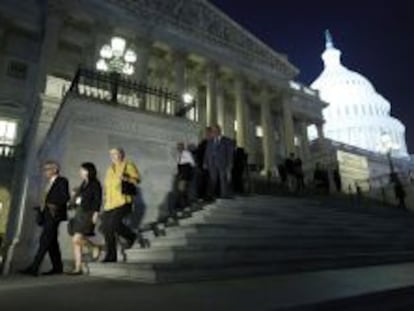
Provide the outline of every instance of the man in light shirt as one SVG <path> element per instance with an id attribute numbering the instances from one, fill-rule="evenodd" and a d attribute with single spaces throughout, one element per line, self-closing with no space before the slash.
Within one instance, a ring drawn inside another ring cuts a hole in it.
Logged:
<path id="1" fill-rule="evenodd" d="M 180 142 L 177 145 L 177 199 L 176 210 L 181 210 L 189 206 L 189 187 L 193 178 L 195 163 L 193 156 L 190 151 L 186 149 L 184 143 Z"/>

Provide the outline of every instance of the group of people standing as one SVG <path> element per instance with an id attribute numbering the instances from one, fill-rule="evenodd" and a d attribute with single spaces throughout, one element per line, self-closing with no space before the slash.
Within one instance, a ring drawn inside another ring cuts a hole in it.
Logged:
<path id="1" fill-rule="evenodd" d="M 52 269 L 42 275 L 63 274 L 63 263 L 58 238 L 58 234 L 60 223 L 68 218 L 68 206 L 72 206 L 75 210 L 74 217 L 68 221 L 68 230 L 72 237 L 74 260 L 74 269 L 66 273 L 70 275 L 83 275 L 83 247 L 88 245 L 93 248 L 93 260 L 99 260 L 102 249 L 101 245 L 92 245 L 87 237 L 94 236 L 102 204 L 103 202 L 104 209 L 101 215 L 101 230 L 104 236 L 106 249 L 105 256 L 102 263 L 117 262 L 117 236 L 121 237 L 125 248 L 131 248 L 138 236 L 122 221 L 131 211 L 133 202 L 140 176 L 137 166 L 131 161 L 126 159 L 125 153 L 122 148 L 115 148 L 110 150 L 111 164 L 107 170 L 103 187 L 97 177 L 98 173 L 94 164 L 89 162 L 81 164 L 79 172 L 81 180 L 80 186 L 70 193 L 68 180 L 60 174 L 59 164 L 54 161 L 47 161 L 43 167 L 43 172 L 47 181 L 39 207 L 36 207 L 36 221 L 42 228 L 37 251 L 32 263 L 25 269 L 20 272 L 24 274 L 38 276 L 40 271 L 40 267 L 45 256 L 48 252 L 51 260 Z"/>
<path id="2" fill-rule="evenodd" d="M 241 148 L 236 148 L 235 141 L 223 135 L 220 125 L 216 125 L 206 128 L 205 138 L 196 146 L 186 146 L 181 142 L 177 144 L 177 181 L 176 185 L 177 193 L 177 198 L 175 206 L 175 210 L 179 210 L 189 206 L 191 201 L 200 200 L 209 202 L 213 201 L 217 198 L 230 198 L 234 191 L 243 190 L 238 184 L 242 184 L 243 172 L 247 164 L 247 157 Z M 243 156 L 238 155 L 242 152 Z"/>

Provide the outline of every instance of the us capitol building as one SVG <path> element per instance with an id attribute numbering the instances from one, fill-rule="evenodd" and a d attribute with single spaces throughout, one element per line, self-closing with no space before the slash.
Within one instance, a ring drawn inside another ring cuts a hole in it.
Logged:
<path id="1" fill-rule="evenodd" d="M 330 104 L 323 112 L 326 121 L 324 131 L 327 138 L 374 152 L 380 152 L 384 138 L 389 140 L 392 146 L 392 156 L 403 158 L 408 158 L 405 136 L 405 126 L 398 120 L 390 115 L 391 105 L 384 97 L 377 93 L 370 81 L 360 74 L 345 67 L 341 62 L 341 51 L 335 48 L 331 35 L 327 30 L 326 35 L 326 48 L 322 55 L 324 69 L 320 76 L 312 83 L 311 87 L 319 91 L 322 99 Z M 315 130 L 309 134 L 315 136 Z"/>
<path id="2" fill-rule="evenodd" d="M 85 161 L 94 161 L 101 173 L 109 165 L 108 148 L 115 146 L 124 146 L 129 157 L 136 161 L 142 173 L 142 191 L 146 205 L 145 221 L 155 220 L 165 206 L 175 170 L 175 144 L 179 141 L 197 143 L 206 125 L 217 123 L 223 127 L 224 134 L 235 139 L 249 154 L 250 162 L 266 172 L 274 169 L 279 161 L 291 152 L 297 152 L 305 161 L 310 155 L 307 128 L 313 124 L 322 140 L 324 122 L 322 111 L 327 105 L 313 89 L 294 81 L 300 71 L 289 62 L 287 56 L 273 50 L 206 0 L 64 0 L 27 1 L 2 0 L 0 4 L 0 146 L 1 161 L 0 193 L 2 225 L 0 235 L 6 232 L 5 220 L 9 219 L 6 237 L 10 248 L 15 248 L 16 258 L 27 259 L 27 249 L 33 247 L 33 214 L 31 207 L 37 204 L 42 187 L 39 165 L 47 158 L 60 160 L 63 174 L 69 178 L 72 188 L 79 183 L 78 170 L 79 164 Z M 108 69 L 101 57 L 109 57 L 113 55 L 130 62 L 115 76 L 86 69 Z M 184 93 L 193 100 L 191 109 L 185 112 L 185 119 L 176 115 L 185 105 L 180 98 Z"/>

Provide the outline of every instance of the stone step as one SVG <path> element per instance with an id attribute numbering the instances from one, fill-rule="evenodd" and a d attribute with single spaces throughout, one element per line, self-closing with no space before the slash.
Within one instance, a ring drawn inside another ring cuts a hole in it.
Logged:
<path id="1" fill-rule="evenodd" d="M 246 208 L 250 207 L 269 209 L 280 207 L 289 210 L 286 206 L 291 206 L 294 208 L 300 208 L 302 211 L 311 210 L 323 212 L 330 212 L 351 214 L 355 214 L 359 215 L 363 214 L 370 215 L 374 215 L 378 217 L 394 217 L 402 219 L 407 217 L 413 218 L 413 215 L 404 211 L 394 208 L 374 207 L 376 206 L 368 207 L 363 206 L 361 207 L 351 207 L 347 204 L 339 200 L 330 200 L 326 199 L 322 200 L 308 200 L 304 199 L 300 200 L 296 200 L 296 203 L 284 204 L 285 203 L 275 196 L 271 199 L 264 199 L 260 196 L 255 199 L 249 201 L 249 199 L 243 200 L 238 199 L 234 200 L 224 200 L 217 203 L 218 206 L 229 206 L 234 208 L 245 206 L 241 208 Z"/>
<path id="2" fill-rule="evenodd" d="M 330 235 L 330 234 L 341 233 L 347 234 L 352 236 L 361 235 L 374 235 L 383 236 L 389 234 L 395 235 L 398 234 L 414 234 L 413 228 L 406 229 L 402 228 L 397 229 L 393 228 L 359 227 L 341 226 L 333 224 L 329 225 L 310 224 L 292 225 L 288 223 L 279 224 L 275 223 L 266 224 L 258 223 L 254 224 L 250 223 L 240 223 L 221 220 L 206 222 L 202 223 L 195 221 L 188 221 L 179 228 L 194 227 L 203 230 L 212 230 L 219 229 L 224 235 L 228 232 L 235 232 L 248 230 L 251 231 L 258 231 L 264 234 L 272 232 L 283 234 L 292 232 L 302 234 L 318 234 L 320 233 Z"/>
<path id="3" fill-rule="evenodd" d="M 397 253 L 385 252 L 386 253 L 368 254 L 361 253 L 337 256 L 334 255 L 328 256 L 300 259 L 293 261 L 276 261 L 265 263 L 236 264 L 232 263 L 228 264 L 209 262 L 191 264 L 183 263 L 161 264 L 135 264 L 127 263 L 105 264 L 90 264 L 91 276 L 100 277 L 122 279 L 139 282 L 152 283 L 173 282 L 216 279 L 223 279 L 239 277 L 265 275 L 284 274 L 301 272 L 354 267 L 361 267 L 371 265 L 387 264 L 410 261 L 414 260 L 414 252 Z"/>
<path id="4" fill-rule="evenodd" d="M 254 247 L 244 246 L 237 247 L 233 246 L 229 247 L 187 246 L 188 247 L 164 248 L 159 247 L 148 250 L 132 249 L 127 252 L 127 259 L 128 263 L 170 263 L 174 262 L 197 263 L 203 262 L 228 263 L 235 263 L 270 262 L 283 260 L 285 261 L 309 258 L 310 260 L 315 257 L 334 256 L 344 256 L 352 254 L 365 253 L 375 254 L 379 252 L 406 252 L 407 250 L 402 247 L 390 247 L 367 249 L 369 248 L 361 249 L 357 247 L 347 247 L 332 249 L 323 248 L 317 249 L 305 249 L 301 248 L 295 249 L 291 248 L 282 250 L 276 246 L 259 247 L 255 246 Z"/>
<path id="5" fill-rule="evenodd" d="M 382 222 L 372 219 L 368 223 L 366 220 L 341 218 L 330 218 L 322 219 L 314 215 L 315 216 L 304 218 L 298 217 L 273 216 L 254 214 L 234 214 L 230 212 L 222 212 L 210 210 L 179 221 L 180 225 L 203 223 L 251 223 L 274 226 L 275 224 L 284 225 L 302 225 L 313 224 L 319 226 L 328 225 L 339 226 L 345 226 L 373 228 L 377 228 L 383 230 L 392 230 L 404 228 L 414 230 L 414 224 L 408 223 L 404 224 L 398 223 L 392 223 L 384 221 Z"/>
<path id="6" fill-rule="evenodd" d="M 316 227 L 306 231 L 306 227 L 302 226 L 296 228 L 292 227 L 288 228 L 282 227 L 267 228 L 259 227 L 249 227 L 237 225 L 217 224 L 199 224 L 190 226 L 166 228 L 166 237 L 171 238 L 198 237 L 213 238 L 219 239 L 222 238 L 245 238 L 247 231 L 249 237 L 266 238 L 281 238 L 286 239 L 290 238 L 307 239 L 321 238 L 334 240 L 340 238 L 361 238 L 386 239 L 390 238 L 390 233 L 381 231 L 374 232 L 365 230 L 364 232 L 337 227 L 327 228 Z M 395 239 L 404 239 L 410 240 L 413 234 L 412 231 L 403 230 L 392 232 L 391 238 Z M 152 241 L 159 239 L 154 237 L 152 233 L 146 233 L 146 237 Z"/>
<path id="7" fill-rule="evenodd" d="M 312 205 L 298 206 L 289 206 L 279 205 L 276 201 L 269 205 L 260 203 L 256 204 L 252 204 L 246 203 L 240 204 L 235 201 L 226 201 L 212 206 L 212 208 L 225 210 L 253 212 L 272 213 L 272 212 L 281 213 L 285 213 L 300 212 L 306 214 L 308 213 L 324 215 L 344 215 L 366 217 L 374 216 L 379 218 L 390 219 L 388 218 L 404 219 L 408 218 L 413 220 L 414 218 L 410 213 L 404 212 L 393 213 L 393 212 L 386 213 L 383 211 L 374 207 L 370 208 L 361 208 L 357 209 L 349 208 L 340 208 L 333 206 L 316 206 Z"/>
<path id="8" fill-rule="evenodd" d="M 187 237 L 175 238 L 164 237 L 157 239 L 152 242 L 152 247 L 167 247 L 207 245 L 224 246 L 242 246 L 246 245 L 255 246 L 268 246 L 270 245 L 279 247 L 281 249 L 302 247 L 306 249 L 311 248 L 340 248 L 348 246 L 359 247 L 385 247 L 414 248 L 414 242 L 410 239 L 400 239 L 389 241 L 383 239 L 371 238 L 362 239 L 359 237 L 346 237 L 342 239 L 335 239 L 322 237 L 310 239 L 296 238 L 284 238 L 282 239 L 278 236 L 271 236 L 264 238 L 247 236 L 237 237 L 223 237 L 185 236 Z"/>

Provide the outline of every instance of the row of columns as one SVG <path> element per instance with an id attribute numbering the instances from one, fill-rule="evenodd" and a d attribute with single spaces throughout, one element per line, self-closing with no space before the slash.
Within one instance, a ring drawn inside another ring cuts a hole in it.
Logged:
<path id="1" fill-rule="evenodd" d="M 205 88 L 205 94 L 201 88 L 197 89 L 197 98 L 199 114 L 198 121 L 204 125 L 218 124 L 225 128 L 230 127 L 226 123 L 234 120 L 225 120 L 226 116 L 225 90 L 219 80 L 219 66 L 214 63 L 208 63 L 206 67 L 206 74 L 204 82 Z M 264 161 L 264 171 L 271 171 L 275 166 L 276 145 L 275 138 L 275 131 L 273 122 L 271 90 L 266 88 L 260 96 L 260 121 L 263 132 L 262 145 Z M 242 75 L 235 75 L 233 84 L 235 103 L 234 110 L 237 123 L 236 136 L 237 145 L 249 151 L 248 110 L 246 88 L 247 82 Z M 289 95 L 280 95 L 280 105 L 281 111 L 278 132 L 280 134 L 282 153 L 287 156 L 296 151 L 295 140 L 295 126 L 290 99 Z M 136 38 L 135 43 L 138 56 L 134 78 L 139 81 L 146 82 L 152 50 L 152 43 L 149 39 Z M 185 52 L 176 51 L 172 52 L 174 79 L 172 85 L 175 93 L 180 95 L 187 91 L 186 78 L 186 65 L 188 56 Z M 301 138 L 301 156 L 306 159 L 310 154 L 308 145 L 307 130 L 307 122 L 301 122 L 299 131 Z M 317 126 L 319 137 L 323 137 L 322 126 Z M 173 113 L 180 107 L 173 107 Z M 103 43 L 97 40 L 101 46 Z M 99 51 L 98 46 L 94 49 Z"/>

